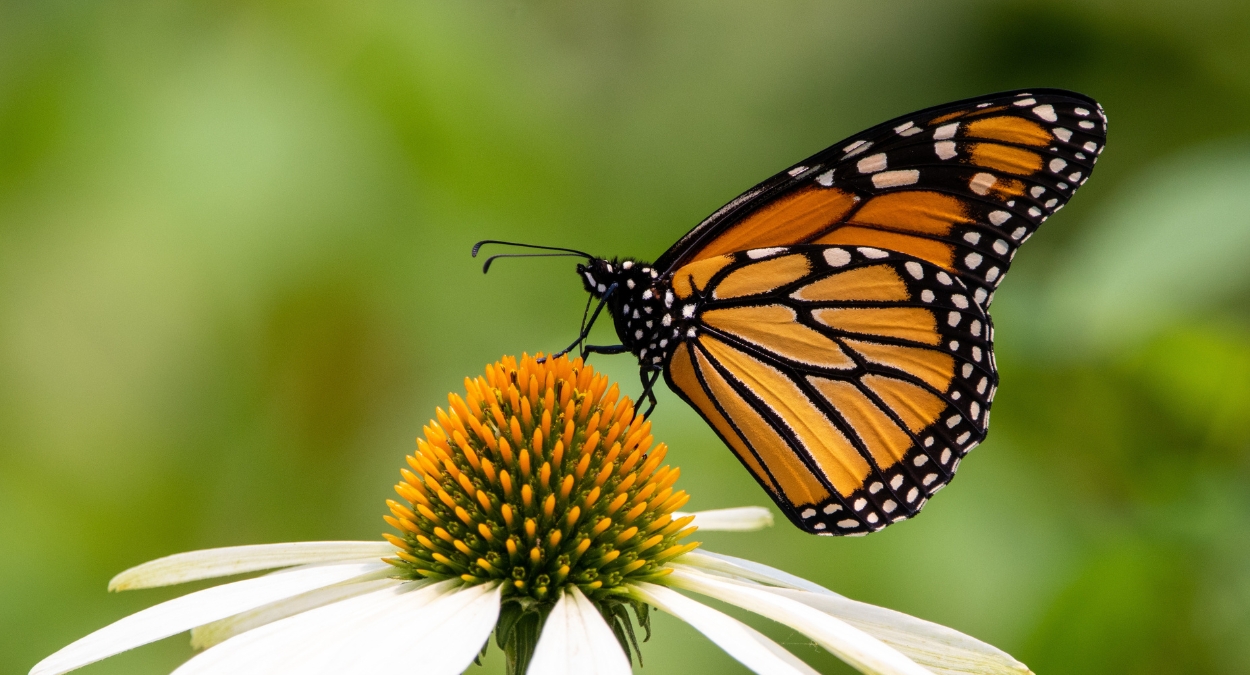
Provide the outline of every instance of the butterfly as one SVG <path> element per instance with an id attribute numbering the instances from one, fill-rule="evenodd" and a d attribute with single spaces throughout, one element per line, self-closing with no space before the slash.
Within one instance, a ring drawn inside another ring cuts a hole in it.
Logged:
<path id="1" fill-rule="evenodd" d="M 712 214 L 652 262 L 598 258 L 573 249 L 541 247 L 588 259 L 576 267 L 586 291 L 600 304 L 572 348 L 581 344 L 604 307 L 613 318 L 620 345 L 583 347 L 583 353 L 632 353 L 639 361 L 645 397 L 654 408 L 653 386 L 659 376 L 704 418 L 792 522 L 806 532 L 823 535 L 863 535 L 917 514 L 932 496 L 952 479 L 963 457 L 985 438 L 998 381 L 989 306 L 1019 247 L 1086 182 L 1105 144 L 1106 116 L 1098 102 L 1075 92 L 1036 88 L 975 98 L 929 108 L 880 124 L 832 146 L 756 185 Z"/>

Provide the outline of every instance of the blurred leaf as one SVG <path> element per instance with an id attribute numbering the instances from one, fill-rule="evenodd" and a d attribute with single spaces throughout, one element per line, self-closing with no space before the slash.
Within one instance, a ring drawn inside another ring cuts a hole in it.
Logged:
<path id="1" fill-rule="evenodd" d="M 1020 658 L 1038 673 L 1064 673 L 1070 675 L 1118 673 L 1161 675 L 1181 672 L 1193 674 L 1216 672 L 1204 656 L 1203 646 L 1187 616 L 1192 616 L 1194 576 L 1182 553 L 1151 547 L 1142 541 L 1110 541 L 1101 552 L 1095 555 L 1058 597 Z"/>
<path id="2" fill-rule="evenodd" d="M 1241 326 L 1192 322 L 1176 326 L 1150 341 L 1129 363 L 1128 367 L 1137 373 L 1147 390 L 1163 409 L 1173 415 L 1176 423 L 1194 434 L 1204 444 L 1216 446 L 1233 460 L 1250 459 L 1250 331 Z"/>
<path id="3" fill-rule="evenodd" d="M 1054 277 L 1044 312 L 1038 315 L 1037 329 L 1042 330 L 1051 353 L 1073 356 L 1094 351 L 1106 351 L 1138 341 L 1164 325 L 1211 310 L 1247 287 L 1250 277 L 1250 196 L 1250 144 L 1243 140 L 1235 140 L 1188 152 L 1156 164 L 1127 184 L 1095 220 L 1099 224 L 1077 242 Z"/>

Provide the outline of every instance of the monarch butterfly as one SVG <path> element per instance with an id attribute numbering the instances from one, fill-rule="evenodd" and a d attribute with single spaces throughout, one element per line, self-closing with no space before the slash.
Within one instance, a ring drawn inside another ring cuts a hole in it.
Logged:
<path id="1" fill-rule="evenodd" d="M 622 344 L 583 347 L 583 352 L 635 354 L 640 364 L 645 396 L 654 408 L 652 387 L 659 376 L 704 418 L 797 527 L 820 535 L 862 535 L 915 515 L 953 476 L 962 458 L 985 438 L 998 381 L 993 350 L 994 329 L 987 310 L 1019 246 L 1087 180 L 1104 146 L 1107 118 L 1098 102 L 1072 91 L 1033 89 L 959 101 L 899 117 L 846 139 L 763 181 L 712 214 L 652 262 L 594 257 L 574 249 L 537 247 L 587 258 L 576 268 L 592 300 L 600 300 L 590 325 L 606 305 Z M 570 349 L 583 344 L 589 329 L 585 327 Z"/>

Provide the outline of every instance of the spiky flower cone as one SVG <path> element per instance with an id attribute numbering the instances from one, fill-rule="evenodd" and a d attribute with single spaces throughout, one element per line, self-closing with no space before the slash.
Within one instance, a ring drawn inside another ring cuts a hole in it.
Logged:
<path id="1" fill-rule="evenodd" d="M 637 415 L 632 401 L 580 359 L 522 357 L 519 364 L 511 357 L 485 367 L 484 376 L 465 380 L 466 396 L 449 395 L 449 411 L 438 409 L 408 461 L 396 490 L 406 504 L 391 500 L 386 521 L 400 533 L 384 535 L 400 550 L 393 563 L 411 578 L 460 579 L 467 583 L 504 582 L 505 608 L 496 637 L 507 651 L 507 641 L 538 627 L 565 584 L 574 584 L 598 606 L 622 638 L 633 631 L 623 605 L 634 604 L 638 619 L 646 626 L 645 609 L 625 599 L 625 583 L 655 580 L 671 571 L 662 563 L 699 546 L 679 542 L 695 531 L 690 516 L 674 519 L 671 514 L 689 500 L 685 492 L 673 490 L 681 470 L 660 465 L 667 451 L 665 444 L 652 445 L 651 424 Z M 509 651 L 510 670 L 522 665 L 524 643 Z"/>

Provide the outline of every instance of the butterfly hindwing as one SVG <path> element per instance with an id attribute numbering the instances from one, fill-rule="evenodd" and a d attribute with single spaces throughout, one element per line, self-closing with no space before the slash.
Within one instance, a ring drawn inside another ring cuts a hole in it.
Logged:
<path id="1" fill-rule="evenodd" d="M 668 274 L 687 264 L 741 250 L 807 244 L 869 246 L 909 254 L 962 277 L 978 305 L 987 306 L 1019 246 L 1087 180 L 1105 143 L 1106 119 L 1100 105 L 1083 95 L 1059 90 L 1034 90 L 1006 93 L 939 106 L 884 123 L 833 146 L 770 178 L 720 209 L 671 247 L 655 265 Z"/>
<path id="2" fill-rule="evenodd" d="M 668 384 L 701 413 L 798 527 L 819 534 L 860 534 L 916 514 L 927 498 L 951 479 L 961 457 L 983 439 L 996 383 L 990 320 L 960 277 L 917 257 L 866 247 L 794 246 L 725 254 L 683 267 L 672 278 L 678 302 L 697 308 L 665 371 Z"/>

